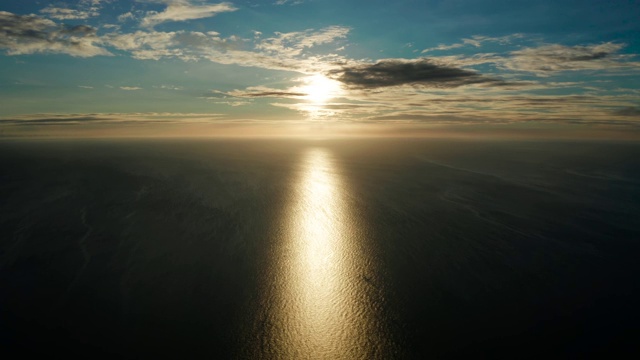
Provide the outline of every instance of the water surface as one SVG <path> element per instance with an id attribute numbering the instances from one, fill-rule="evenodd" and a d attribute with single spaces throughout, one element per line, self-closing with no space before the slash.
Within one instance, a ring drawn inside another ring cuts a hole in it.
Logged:
<path id="1" fill-rule="evenodd" d="M 640 316 L 635 304 L 640 300 L 638 251 L 640 230 L 640 146 L 633 143 L 583 142 L 507 142 L 506 141 L 400 140 L 250 141 L 129 140 L 125 141 L 6 141 L 0 144 L 0 216 L 0 301 L 3 351 L 46 353 L 53 351 L 81 356 L 206 356 L 218 358 L 256 358 L 371 359 L 479 356 L 491 357 L 604 356 L 613 351 L 635 352 Z"/>

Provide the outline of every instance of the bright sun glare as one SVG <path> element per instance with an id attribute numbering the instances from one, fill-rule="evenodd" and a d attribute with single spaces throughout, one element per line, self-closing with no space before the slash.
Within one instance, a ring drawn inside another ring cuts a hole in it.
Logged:
<path id="1" fill-rule="evenodd" d="M 307 94 L 304 98 L 318 104 L 321 104 L 332 98 L 339 96 L 341 94 L 342 90 L 339 82 L 331 79 L 319 74 L 309 76 L 303 79 L 304 85 L 299 88 L 300 92 Z"/>

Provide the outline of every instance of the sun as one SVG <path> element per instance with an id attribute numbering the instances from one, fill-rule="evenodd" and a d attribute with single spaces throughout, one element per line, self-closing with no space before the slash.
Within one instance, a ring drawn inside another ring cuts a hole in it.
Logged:
<path id="1" fill-rule="evenodd" d="M 328 78 L 320 74 L 316 74 L 303 78 L 302 81 L 305 85 L 299 87 L 299 91 L 305 94 L 304 98 L 316 104 L 323 104 L 329 99 L 337 97 L 341 95 L 342 91 L 341 85 L 338 81 Z"/>

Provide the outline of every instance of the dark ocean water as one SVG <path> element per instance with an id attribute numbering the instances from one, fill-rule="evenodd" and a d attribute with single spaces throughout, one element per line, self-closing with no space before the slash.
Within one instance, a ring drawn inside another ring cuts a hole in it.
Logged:
<path id="1" fill-rule="evenodd" d="M 0 144 L 0 344 L 3 353 L 65 354 L 87 357 L 196 357 L 254 359 L 379 359 L 479 357 L 483 358 L 608 357 L 613 353 L 638 354 L 640 340 L 640 143 L 407 140 L 245 141 L 133 140 L 109 141 L 5 141 Z"/>

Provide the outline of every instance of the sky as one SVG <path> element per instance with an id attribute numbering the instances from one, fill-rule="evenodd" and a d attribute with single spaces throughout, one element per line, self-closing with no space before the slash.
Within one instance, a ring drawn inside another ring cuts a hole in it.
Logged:
<path id="1" fill-rule="evenodd" d="M 565 0 L 547 1 L 494 0 L 259 0 L 226 2 L 197 0 L 92 0 L 58 1 L 4 0 L 0 4 L 0 137 L 33 136 L 206 136 L 279 135 L 430 136 L 436 134 L 569 137 L 640 138 L 640 1 Z"/>

